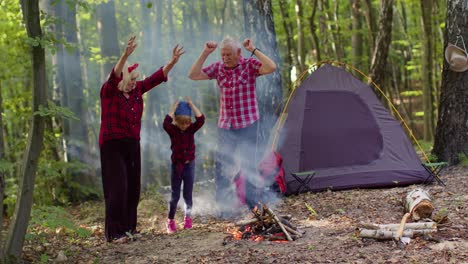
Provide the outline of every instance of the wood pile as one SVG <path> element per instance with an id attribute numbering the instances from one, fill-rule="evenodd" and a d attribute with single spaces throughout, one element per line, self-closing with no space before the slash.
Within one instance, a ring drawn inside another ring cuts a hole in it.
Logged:
<path id="1" fill-rule="evenodd" d="M 405 213 L 401 220 L 400 224 L 363 224 L 362 227 L 357 230 L 357 236 L 364 238 L 370 238 L 386 240 L 387 239 L 393 239 L 407 245 L 410 239 L 419 236 L 425 236 L 437 231 L 437 224 L 434 222 L 425 222 L 405 223 L 409 220 L 418 220 L 431 218 L 430 217 L 434 209 L 428 193 L 424 190 L 420 189 L 415 189 L 407 194 L 403 202 Z"/>
<path id="2" fill-rule="evenodd" d="M 297 227 L 291 223 L 291 216 L 287 215 L 279 216 L 271 209 L 264 204 L 262 204 L 261 208 L 252 209 L 253 218 L 236 222 L 236 229 L 228 232 L 229 235 L 224 240 L 224 242 L 244 239 L 246 240 L 261 241 L 265 240 L 270 241 L 291 241 L 295 240 L 303 235 L 303 232 L 299 231 Z"/>

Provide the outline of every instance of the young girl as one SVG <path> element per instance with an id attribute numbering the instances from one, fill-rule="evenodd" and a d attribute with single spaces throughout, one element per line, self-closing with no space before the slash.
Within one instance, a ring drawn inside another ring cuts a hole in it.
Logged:
<path id="1" fill-rule="evenodd" d="M 172 106 L 170 112 L 166 116 L 163 125 L 165 131 L 169 134 L 171 141 L 171 148 L 172 152 L 171 159 L 172 163 L 171 170 L 171 199 L 169 205 L 169 210 L 167 224 L 167 232 L 170 234 L 176 232 L 176 224 L 174 219 L 178 202 L 180 197 L 181 185 L 183 181 L 183 196 L 185 203 L 184 229 L 188 229 L 192 228 L 191 210 L 192 206 L 192 195 L 194 180 L 194 170 L 195 150 L 194 133 L 204 125 L 205 117 L 193 103 L 190 97 L 186 96 L 186 101 L 176 101 Z M 194 113 L 196 121 L 192 124 L 191 115 L 192 109 Z"/>

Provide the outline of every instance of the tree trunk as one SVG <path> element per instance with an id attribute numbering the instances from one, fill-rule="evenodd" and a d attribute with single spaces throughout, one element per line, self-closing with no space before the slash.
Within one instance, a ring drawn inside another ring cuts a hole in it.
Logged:
<path id="1" fill-rule="evenodd" d="M 298 74 L 302 73 L 306 68 L 305 63 L 306 52 L 305 43 L 304 30 L 302 21 L 303 15 L 303 10 L 302 1 L 300 0 L 296 0 L 295 9 L 296 15 L 297 37 L 297 42 L 298 66 L 299 66 L 298 70 Z"/>
<path id="2" fill-rule="evenodd" d="M 350 0 L 351 12 L 352 35 L 351 38 L 351 56 L 352 64 L 359 69 L 364 69 L 362 60 L 363 56 L 363 44 L 362 27 L 360 11 L 360 0 Z"/>
<path id="3" fill-rule="evenodd" d="M 296 53 L 293 46 L 293 41 L 294 35 L 293 28 L 289 14 L 288 9 L 289 11 L 289 3 L 285 0 L 281 0 L 279 1 L 281 17 L 282 22 L 285 33 L 286 43 L 286 49 L 287 47 L 285 61 L 287 65 L 283 69 L 283 73 L 285 77 L 286 75 L 286 80 L 282 79 L 285 83 L 285 87 L 289 87 L 289 83 L 291 82 L 291 70 L 293 66 L 297 66 L 296 59 Z"/>
<path id="4" fill-rule="evenodd" d="M 117 25 L 116 21 L 115 12 L 114 0 L 109 0 L 98 5 L 97 9 L 98 13 L 97 25 L 97 29 L 99 33 L 100 41 L 101 54 L 103 59 L 103 63 L 101 65 L 101 84 L 105 81 L 115 63 L 118 59 L 120 54 L 119 48 L 119 44 L 117 34 Z"/>
<path id="5" fill-rule="evenodd" d="M 277 47 L 275 27 L 274 28 L 271 0 L 244 0 L 244 15 L 246 27 L 246 33 L 256 38 L 256 46 L 260 49 L 277 64 L 277 68 L 280 69 L 280 60 Z M 269 134 L 276 122 L 277 115 L 281 112 L 279 107 L 282 102 L 282 93 L 281 78 L 279 70 L 274 71 L 276 72 L 260 78 L 257 82 L 257 95 L 260 114 L 259 133 L 259 146 L 265 147 L 269 138 Z"/>
<path id="6" fill-rule="evenodd" d="M 3 259 L 3 245 L 2 241 L 3 241 L 2 237 L 3 227 L 3 216 L 4 212 L 3 209 L 3 204 L 5 192 L 5 176 L 3 170 L 0 170 L 0 263 Z M 3 123 L 3 116 L 4 115 L 0 114 L 0 162 L 4 160 L 4 144 Z M 2 92 L 1 81 L 0 83 L 0 113 L 4 113 L 3 109 Z"/>
<path id="7" fill-rule="evenodd" d="M 391 40 L 392 26 L 393 0 L 381 0 L 381 10 L 379 22 L 379 31 L 376 40 L 375 48 L 372 58 L 370 72 L 369 76 L 371 81 L 372 81 L 383 88 L 386 73 L 385 72 L 386 67 L 389 48 Z"/>
<path id="8" fill-rule="evenodd" d="M 435 137 L 434 146 L 432 153 L 436 155 L 439 161 L 446 161 L 454 165 L 460 161 L 460 155 L 468 156 L 468 90 L 467 86 L 468 80 L 468 71 L 462 72 L 455 72 L 449 69 L 449 64 L 444 59 L 444 66 L 442 76 L 442 81 L 438 120 Z M 468 40 L 468 21 L 465 15 L 467 11 L 463 1 L 457 0 L 447 0 L 447 9 L 444 50 L 448 43 L 456 43 L 458 34 L 465 40 Z M 459 40 L 458 44 L 462 45 Z"/>
<path id="9" fill-rule="evenodd" d="M 16 204 L 12 222 L 9 231 L 5 249 L 5 255 L 8 262 L 17 263 L 20 258 L 23 246 L 25 236 L 29 221 L 33 200 L 33 194 L 35 178 L 41 152 L 43 148 L 44 126 L 45 125 L 44 118 L 39 115 L 32 115 L 32 124 L 28 136 L 28 140 L 20 176 L 20 184 L 18 194 L 18 199 Z M 45 53 L 44 48 L 40 45 L 31 47 L 33 86 L 33 113 L 39 110 L 39 107 L 46 107 L 47 101 L 47 87 L 45 61 Z M 21 0 L 21 5 L 27 31 L 28 37 L 33 39 L 42 37 L 40 22 L 40 17 L 38 1 L 34 0 L 27 1 Z"/>
<path id="10" fill-rule="evenodd" d="M 375 46 L 376 40 L 375 42 L 377 31 L 377 27 L 375 18 L 374 13 L 374 9 L 373 9 L 371 0 L 364 0 L 363 3 L 364 3 L 366 8 L 364 14 L 369 34 L 368 36 L 369 38 L 369 48 L 370 54 L 373 54 L 375 50 Z"/>
<path id="11" fill-rule="evenodd" d="M 314 0 L 313 3 L 310 17 L 309 18 L 309 24 L 311 35 L 311 43 L 313 43 L 314 50 L 316 61 L 321 61 L 321 51 L 320 42 L 317 33 L 317 28 L 315 19 L 317 11 L 318 5 L 318 0 Z"/>
<path id="12" fill-rule="evenodd" d="M 423 100 L 424 118 L 424 135 L 423 137 L 425 141 L 432 142 L 433 138 L 434 121 L 433 94 L 433 73 L 432 69 L 433 63 L 432 51 L 433 47 L 432 40 L 433 36 L 432 27 L 432 1 L 421 0 L 421 5 L 422 15 L 421 19 L 422 37 L 423 42 L 422 45 L 422 52 L 423 50 L 422 61 Z"/>
<path id="13" fill-rule="evenodd" d="M 71 119 L 64 121 L 69 123 L 70 129 L 69 134 L 64 134 L 67 149 L 65 150 L 67 161 L 78 161 L 85 164 L 90 164 L 91 161 L 88 149 L 89 145 L 87 120 L 85 108 L 85 100 L 83 92 L 83 84 L 81 64 L 80 65 L 81 55 L 78 48 L 79 45 L 76 28 L 77 24 L 76 17 L 76 5 L 65 5 L 63 10 L 65 25 L 69 26 L 64 28 L 64 33 L 66 41 L 70 44 L 76 47 L 72 51 L 64 52 L 64 56 L 65 88 L 68 94 L 66 105 L 80 120 Z M 94 186 L 94 180 L 89 170 L 83 170 L 75 173 L 74 177 L 76 182 L 82 185 L 90 187 Z M 75 188 L 70 188 L 70 197 L 72 201 L 76 201 L 82 199 L 80 190 Z"/>

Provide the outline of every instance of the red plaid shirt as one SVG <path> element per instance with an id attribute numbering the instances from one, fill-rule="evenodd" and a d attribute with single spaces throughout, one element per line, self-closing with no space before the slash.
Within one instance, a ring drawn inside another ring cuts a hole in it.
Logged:
<path id="1" fill-rule="evenodd" d="M 122 79 L 122 77 L 116 77 L 113 69 L 108 79 L 103 85 L 100 92 L 101 104 L 101 122 L 99 138 L 100 147 L 105 141 L 114 139 L 129 138 L 140 139 L 141 121 L 143 110 L 143 94 L 167 79 L 168 78 L 163 75 L 162 67 L 150 76 L 141 81 L 136 81 L 136 86 L 129 94 L 128 100 L 122 92 L 118 90 L 118 84 Z"/>
<path id="2" fill-rule="evenodd" d="M 228 69 L 224 67 L 224 63 L 220 61 L 203 68 L 203 72 L 207 74 L 210 79 L 216 79 L 220 90 L 220 113 L 218 121 L 218 127 L 226 129 L 235 129 L 244 128 L 249 126 L 259 119 L 259 114 L 256 93 L 256 79 L 259 75 L 259 69 L 262 65 L 261 62 L 253 58 L 246 58 L 240 57 L 238 66 L 233 69 Z"/>
<path id="3" fill-rule="evenodd" d="M 173 119 L 167 114 L 163 123 L 163 127 L 170 137 L 171 141 L 171 148 L 172 152 L 171 159 L 172 162 L 177 165 L 177 169 L 181 170 L 184 163 L 195 159 L 195 149 L 194 136 L 195 132 L 199 130 L 203 125 L 205 121 L 204 115 L 199 116 L 201 117 L 196 117 L 196 121 L 189 126 L 185 131 L 180 130 L 177 126 L 173 124 Z"/>

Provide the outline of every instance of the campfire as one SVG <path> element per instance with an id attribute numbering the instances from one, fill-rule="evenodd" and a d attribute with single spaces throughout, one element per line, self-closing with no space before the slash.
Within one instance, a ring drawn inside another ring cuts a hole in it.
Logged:
<path id="1" fill-rule="evenodd" d="M 265 240 L 269 241 L 286 242 L 295 240 L 304 234 L 296 228 L 290 221 L 292 217 L 289 215 L 279 216 L 271 209 L 262 203 L 261 208 L 256 207 L 252 212 L 255 218 L 240 221 L 235 223 L 236 227 L 234 230 L 228 230 L 228 235 L 224 240 L 224 244 L 229 241 L 242 240 L 240 239 L 255 241 L 261 241 Z"/>

